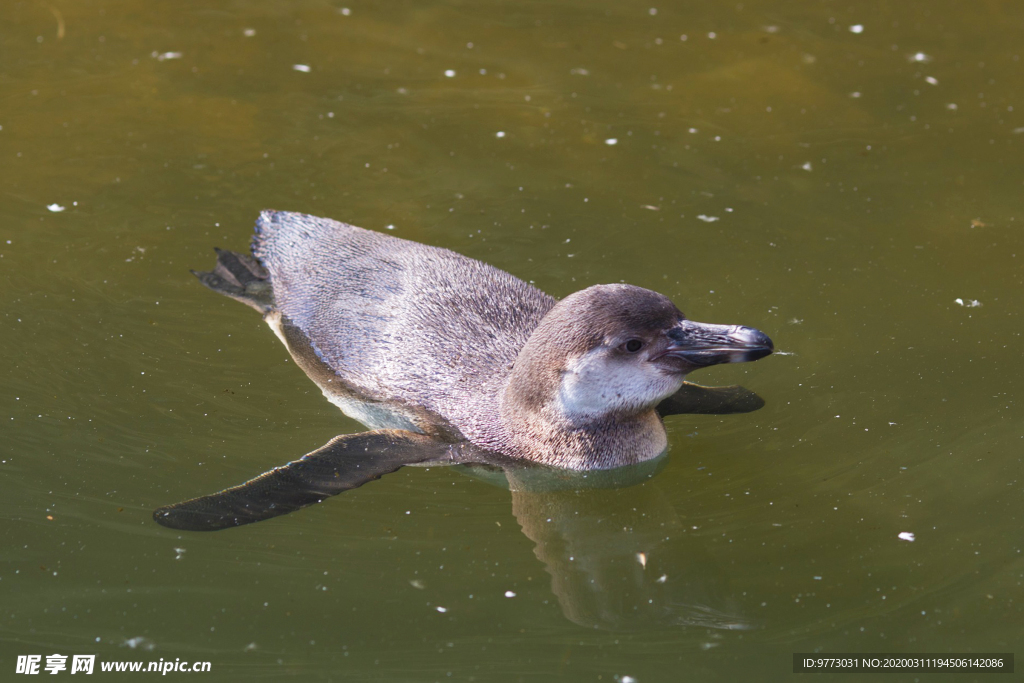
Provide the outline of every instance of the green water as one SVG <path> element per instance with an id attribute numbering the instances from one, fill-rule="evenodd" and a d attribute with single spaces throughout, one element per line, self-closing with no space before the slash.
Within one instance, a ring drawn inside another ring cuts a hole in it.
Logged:
<path id="1" fill-rule="evenodd" d="M 18 654 L 97 654 L 100 661 L 209 660 L 213 669 L 194 680 L 558 681 L 781 680 L 790 678 L 793 651 L 1012 652 L 1024 636 L 1021 466 L 1024 420 L 1021 416 L 1024 145 L 1023 5 L 1015 2 L 817 3 L 426 2 L 11 0 L 0 5 L 0 383 L 2 518 L 0 680 L 13 679 Z M 305 211 L 445 247 L 502 267 L 558 297 L 598 282 L 625 281 L 663 291 L 696 321 L 753 325 L 771 334 L 782 353 L 751 365 L 717 367 L 690 378 L 708 384 L 743 383 L 769 402 L 752 415 L 669 417 L 671 450 L 664 468 L 645 485 L 614 491 L 515 493 L 447 468 L 406 469 L 308 510 L 261 524 L 212 534 L 175 533 L 151 522 L 153 508 L 237 483 L 361 427 L 324 400 L 253 311 L 201 288 L 187 270 L 212 266 L 214 246 L 243 250 L 261 208 Z M 932 674 L 926 680 L 985 678 Z"/>

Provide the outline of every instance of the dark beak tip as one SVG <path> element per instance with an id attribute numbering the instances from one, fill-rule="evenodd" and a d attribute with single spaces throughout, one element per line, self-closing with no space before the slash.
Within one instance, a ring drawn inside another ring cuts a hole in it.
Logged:
<path id="1" fill-rule="evenodd" d="M 743 329 L 746 339 L 745 341 L 752 346 L 758 346 L 767 348 L 769 351 L 774 350 L 774 343 L 768 335 L 758 329 L 749 327 Z"/>
<path id="2" fill-rule="evenodd" d="M 747 347 L 746 351 L 743 355 L 743 361 L 753 361 L 768 356 L 774 352 L 774 344 L 770 337 L 756 328 L 747 328 L 743 328 L 741 337 L 743 346 Z"/>

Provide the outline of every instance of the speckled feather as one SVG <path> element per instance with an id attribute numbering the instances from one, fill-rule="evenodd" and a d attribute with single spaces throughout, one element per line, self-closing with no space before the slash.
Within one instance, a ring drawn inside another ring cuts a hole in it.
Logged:
<path id="1" fill-rule="evenodd" d="M 252 251 L 270 274 L 276 309 L 305 334 L 317 355 L 351 388 L 376 401 L 422 406 L 458 428 L 467 439 L 493 448 L 501 438 L 497 428 L 498 400 L 518 352 L 556 300 L 527 283 L 497 268 L 441 248 L 415 243 L 332 220 L 294 213 L 264 211 L 259 218 Z"/>

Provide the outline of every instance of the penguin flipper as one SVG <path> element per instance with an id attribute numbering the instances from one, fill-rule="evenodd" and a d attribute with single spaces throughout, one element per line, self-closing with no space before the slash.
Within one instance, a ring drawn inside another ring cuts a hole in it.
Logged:
<path id="1" fill-rule="evenodd" d="M 190 531 L 214 531 L 261 521 L 293 512 L 369 482 L 409 464 L 458 462 L 459 444 L 452 444 L 419 434 L 401 430 L 380 430 L 337 436 L 323 446 L 292 462 L 264 473 L 244 483 L 213 494 L 162 507 L 154 511 L 153 520 L 165 527 Z"/>
<path id="2" fill-rule="evenodd" d="M 754 392 L 737 385 L 718 387 L 706 387 L 685 382 L 679 391 L 658 404 L 657 410 L 662 417 L 679 414 L 729 414 L 753 412 L 764 406 L 766 402 Z"/>

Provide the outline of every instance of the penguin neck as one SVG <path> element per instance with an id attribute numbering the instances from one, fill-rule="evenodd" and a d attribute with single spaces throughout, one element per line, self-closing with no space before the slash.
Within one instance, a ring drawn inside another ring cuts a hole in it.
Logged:
<path id="1" fill-rule="evenodd" d="M 667 446 L 667 436 L 660 417 L 654 407 L 637 411 L 582 415 L 568 413 L 559 398 L 562 381 L 562 364 L 551 358 L 551 346 L 527 343 L 517 360 L 501 394 L 499 409 L 502 436 L 508 450 L 518 457 L 554 467 L 577 470 L 615 468 L 649 460 L 663 453 Z"/>

